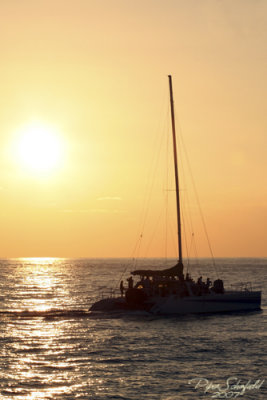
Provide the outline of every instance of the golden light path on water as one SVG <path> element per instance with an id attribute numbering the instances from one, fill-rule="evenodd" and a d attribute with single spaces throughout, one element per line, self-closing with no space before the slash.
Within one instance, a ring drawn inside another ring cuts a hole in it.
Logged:
<path id="1" fill-rule="evenodd" d="M 22 281 L 20 285 L 24 286 L 27 295 L 24 300 L 24 307 L 29 310 L 36 311 L 45 311 L 57 306 L 56 305 L 59 298 L 68 298 L 68 291 L 66 286 L 60 282 L 62 262 L 65 259 L 55 258 L 43 258 L 24 258 L 18 259 L 21 263 L 21 268 L 23 268 Z"/>
<path id="2" fill-rule="evenodd" d="M 55 345 L 59 337 L 65 335 L 64 329 L 64 324 L 57 322 L 49 322 L 44 324 L 43 319 L 37 318 L 33 320 L 29 320 L 27 325 L 24 324 L 23 335 L 23 340 L 21 340 L 14 345 L 15 351 L 21 355 L 19 363 L 13 364 L 14 376 L 19 377 L 21 381 L 30 383 L 32 387 L 37 386 L 31 393 L 27 395 L 26 399 L 36 399 L 47 398 L 47 394 L 59 394 L 68 392 L 68 388 L 65 383 L 70 377 L 67 362 L 57 362 L 56 365 L 50 361 L 50 355 L 57 358 L 61 352 Z M 57 383 L 56 387 L 47 387 L 45 393 L 43 390 L 37 391 L 38 384 L 42 383 L 46 386 L 52 386 Z M 57 370 L 61 370 L 60 378 L 62 382 L 62 387 L 59 380 L 55 375 L 50 373 L 53 369 Z M 12 333 L 15 341 L 21 333 L 21 327 L 19 327 L 19 331 L 13 330 Z M 17 398 L 20 398 L 20 390 Z M 24 398 L 22 390 L 22 398 Z"/>
<path id="3" fill-rule="evenodd" d="M 19 388 L 15 391 L 17 399 L 27 399 L 32 400 L 46 398 L 59 398 L 79 390 L 84 386 L 83 382 L 72 382 L 72 374 L 77 366 L 75 361 L 76 355 L 76 349 L 81 346 L 77 341 L 74 327 L 76 323 L 68 316 L 58 319 L 53 317 L 53 312 L 67 313 L 69 308 L 74 307 L 71 291 L 68 282 L 71 286 L 72 279 L 66 280 L 66 270 L 70 272 L 68 261 L 64 259 L 54 258 L 21 258 L 16 260 L 18 267 L 15 274 L 19 277 L 14 289 L 19 297 L 14 309 L 20 310 L 17 315 L 22 319 L 14 325 L 10 322 L 9 338 L 12 343 L 12 351 L 19 356 L 19 362 L 14 362 L 10 365 L 9 378 L 11 385 L 10 394 L 14 394 L 12 387 L 12 381 L 25 382 L 25 388 Z M 85 337 L 88 327 L 84 327 L 84 335 Z M 90 370 L 90 362 L 87 366 Z M 101 385 L 101 378 L 98 383 Z"/>

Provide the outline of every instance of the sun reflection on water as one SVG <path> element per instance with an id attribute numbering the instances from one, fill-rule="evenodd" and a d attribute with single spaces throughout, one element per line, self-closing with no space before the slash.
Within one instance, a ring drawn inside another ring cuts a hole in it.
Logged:
<path id="1" fill-rule="evenodd" d="M 24 310 L 37 311 L 43 312 L 50 309 L 59 307 L 59 303 L 68 298 L 68 290 L 66 286 L 62 284 L 62 277 L 64 274 L 64 259 L 54 258 L 22 258 L 17 259 L 19 266 L 18 274 L 19 278 L 17 281 L 15 289 L 20 297 L 20 308 L 22 305 Z"/>
<path id="2" fill-rule="evenodd" d="M 63 354 L 67 351 L 69 344 L 61 344 L 61 338 L 68 338 L 69 325 L 64 321 L 48 321 L 39 317 L 34 319 L 24 320 L 23 325 L 15 325 L 9 333 L 11 345 L 9 351 L 16 354 L 9 366 L 10 395 L 16 394 L 16 399 L 28 399 L 32 400 L 46 398 L 50 399 L 67 393 L 71 390 L 68 384 L 71 379 L 71 375 L 73 371 L 73 365 L 67 361 Z M 12 388 L 12 382 L 18 382 L 15 393 Z M 19 382 L 24 382 L 23 387 Z M 38 390 L 40 386 L 42 386 L 42 390 Z"/>

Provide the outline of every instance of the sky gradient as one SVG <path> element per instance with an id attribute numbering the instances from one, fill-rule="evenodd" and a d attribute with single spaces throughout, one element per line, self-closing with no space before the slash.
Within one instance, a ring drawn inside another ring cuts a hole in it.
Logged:
<path id="1" fill-rule="evenodd" d="M 159 167 L 151 167 L 160 147 L 169 149 L 169 144 L 162 144 L 162 132 L 169 134 L 167 74 L 172 74 L 178 130 L 186 147 L 214 255 L 218 257 L 266 257 L 267 215 L 267 113 L 267 2 L 262 0 L 165 0 L 94 0 L 2 1 L 0 7 L 1 62 L 0 153 L 0 257 L 87 257 L 176 256 L 174 201 L 170 165 L 168 174 L 169 183 L 163 183 L 165 155 L 159 157 Z M 62 153 L 57 165 L 49 173 L 26 168 L 14 150 L 21 134 L 34 120 L 60 138 Z M 197 201 L 187 201 L 191 194 L 189 184 L 181 182 L 182 203 L 192 204 L 191 217 L 194 226 L 184 247 L 189 256 L 210 256 L 196 208 Z M 192 231 L 198 248 L 194 255 L 190 250 Z M 144 242 L 137 255 L 134 250 L 142 232 Z M 163 211 L 167 196 L 170 206 L 168 212 Z M 184 166 L 185 182 L 190 180 L 190 175 Z M 149 175 L 156 182 L 150 188 Z M 164 214 L 171 228 L 168 234 Z M 191 225 L 184 216 L 184 227 Z M 143 231 L 142 214 L 146 219 Z M 163 239 L 157 231 L 163 231 Z M 147 200 L 148 191 L 152 200 Z"/>

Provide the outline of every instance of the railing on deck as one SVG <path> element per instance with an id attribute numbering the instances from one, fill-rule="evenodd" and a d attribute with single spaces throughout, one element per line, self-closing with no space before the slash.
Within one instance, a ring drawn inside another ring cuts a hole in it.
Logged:
<path id="1" fill-rule="evenodd" d="M 230 285 L 233 290 L 244 291 L 252 291 L 252 283 L 250 282 L 242 282 L 238 283 Z"/>
<path id="2" fill-rule="evenodd" d="M 99 293 L 97 297 L 97 300 L 101 300 L 107 298 L 112 298 L 119 297 L 120 295 L 120 290 L 118 289 L 107 289 L 99 291 Z"/>

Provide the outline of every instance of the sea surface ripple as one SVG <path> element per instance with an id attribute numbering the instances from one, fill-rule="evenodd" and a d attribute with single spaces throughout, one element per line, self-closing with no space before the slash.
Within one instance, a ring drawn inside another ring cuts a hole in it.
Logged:
<path id="1" fill-rule="evenodd" d="M 0 333 L 0 399 L 54 399 L 58 400 L 73 399 L 107 400 L 111 399 L 136 400 L 160 400 L 229 398 L 256 399 L 263 400 L 267 398 L 267 302 L 266 298 L 267 278 L 267 259 L 217 259 L 216 263 L 227 286 L 240 281 L 251 281 L 255 289 L 263 289 L 262 312 L 198 316 L 160 317 L 143 312 L 105 314 L 93 313 L 88 310 L 92 304 L 101 294 L 118 288 L 121 279 L 125 280 L 132 269 L 131 261 L 120 259 L 8 259 L 0 261 Z M 201 259 L 198 264 L 192 263 L 191 272 L 195 278 L 200 275 L 213 279 L 217 277 L 210 260 Z M 172 261 L 150 260 L 142 261 L 148 268 L 154 265 L 167 267 L 173 265 Z M 245 391 L 229 388 L 225 391 L 229 379 L 240 385 L 248 385 Z"/>

